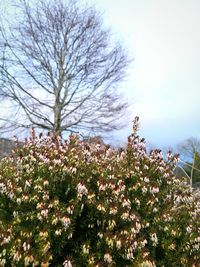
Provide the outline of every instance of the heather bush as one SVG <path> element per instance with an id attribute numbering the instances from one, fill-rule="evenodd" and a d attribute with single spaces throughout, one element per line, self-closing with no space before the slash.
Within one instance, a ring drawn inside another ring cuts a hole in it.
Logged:
<path id="1" fill-rule="evenodd" d="M 178 158 L 170 153 L 165 161 L 160 150 L 146 152 L 145 141 L 137 135 L 138 121 L 136 117 L 133 127 L 133 132 L 129 137 L 126 149 L 114 150 L 108 147 L 81 141 L 77 135 L 71 135 L 68 141 L 62 141 L 61 138 L 48 135 L 44 137 L 33 134 L 23 145 L 16 148 L 12 156 L 2 160 L 0 166 L 0 266 L 63 266 L 67 267 L 76 266 L 139 266 L 143 267 L 158 266 L 192 266 L 199 266 L 200 260 L 199 252 L 200 244 L 200 205 L 199 198 L 195 198 L 191 188 L 183 181 L 178 180 L 174 175 L 174 171 Z"/>

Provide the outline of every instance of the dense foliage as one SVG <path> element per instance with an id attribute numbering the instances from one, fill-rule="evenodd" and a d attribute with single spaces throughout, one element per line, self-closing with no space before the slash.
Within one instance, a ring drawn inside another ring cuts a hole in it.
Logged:
<path id="1" fill-rule="evenodd" d="M 174 175 L 174 169 L 178 159 L 169 152 L 168 159 L 164 161 L 161 151 L 157 150 L 147 153 L 144 140 L 137 137 L 138 118 L 134 120 L 133 133 L 128 139 L 127 148 L 117 151 L 105 146 L 81 141 L 76 135 L 71 135 L 68 141 L 63 142 L 60 138 L 35 136 L 34 131 L 31 138 L 21 147 L 16 148 L 13 156 L 2 160 L 0 168 L 0 266 L 98 266 L 193 266 L 199 266 L 200 232 L 200 203 L 186 183 L 177 179 Z"/>

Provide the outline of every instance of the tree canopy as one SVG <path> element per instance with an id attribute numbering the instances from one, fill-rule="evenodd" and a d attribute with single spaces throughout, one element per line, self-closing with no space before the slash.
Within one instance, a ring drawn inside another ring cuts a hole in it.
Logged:
<path id="1" fill-rule="evenodd" d="M 104 27 L 101 15 L 93 7 L 80 5 L 78 1 L 36 0 L 32 6 L 29 1 L 23 0 L 17 5 L 18 15 L 13 24 L 8 21 L 0 26 L 0 79 L 1 83 L 0 94 L 2 101 L 6 101 L 13 108 L 1 118 L 1 131 L 34 127 L 54 132 L 58 134 L 65 131 L 75 132 L 80 131 L 108 131 L 122 127 L 122 118 L 128 106 L 127 102 L 117 90 L 117 86 L 123 79 L 130 60 L 122 45 L 112 40 L 110 30 Z"/>

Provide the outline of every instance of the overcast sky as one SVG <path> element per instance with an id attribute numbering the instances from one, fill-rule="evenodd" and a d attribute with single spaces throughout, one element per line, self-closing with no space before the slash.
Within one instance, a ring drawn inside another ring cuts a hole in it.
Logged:
<path id="1" fill-rule="evenodd" d="M 134 59 L 128 80 L 123 89 L 125 94 L 133 99 L 132 116 L 139 115 L 141 123 L 140 133 L 147 141 L 153 145 L 162 147 L 172 146 L 186 138 L 193 136 L 200 138 L 200 28 L 200 0 L 108 0 L 91 0 L 89 1 L 95 3 L 98 9 L 104 12 L 104 16 L 105 24 L 110 26 L 116 37 L 122 41 L 127 47 L 130 54 Z M 129 125 L 126 130 L 121 131 L 117 136 L 118 140 L 124 140 L 129 132 L 131 125 Z"/>

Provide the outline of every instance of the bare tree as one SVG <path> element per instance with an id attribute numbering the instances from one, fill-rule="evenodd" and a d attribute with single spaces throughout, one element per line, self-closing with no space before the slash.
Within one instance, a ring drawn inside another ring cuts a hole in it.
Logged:
<path id="1" fill-rule="evenodd" d="M 177 145 L 177 149 L 181 156 L 185 157 L 188 160 L 193 160 L 194 156 L 196 153 L 200 154 L 200 140 L 194 137 L 190 137 Z"/>
<path id="2" fill-rule="evenodd" d="M 7 112 L 1 119 L 3 126 L 3 130 L 20 127 L 24 128 L 35 127 L 52 131 L 58 134 L 64 131 L 82 131 L 95 130 L 99 132 L 112 130 L 120 127 L 120 121 L 127 107 L 127 103 L 117 91 L 117 85 L 123 80 L 129 61 L 125 51 L 121 45 L 111 40 L 109 30 L 104 29 L 101 16 L 93 7 L 80 6 L 73 0 L 67 2 L 55 0 L 38 0 L 34 6 L 23 0 L 18 7 L 20 11 L 18 19 L 8 28 L 2 26 L 0 30 L 1 57 L 0 68 L 1 81 L 0 94 L 2 100 L 7 101 L 13 109 L 11 115 Z"/>
<path id="3" fill-rule="evenodd" d="M 184 165 L 182 166 L 185 171 L 190 175 L 190 183 L 192 187 L 193 183 L 200 181 L 200 140 L 196 138 L 192 137 L 185 140 L 177 145 L 177 148 L 180 153 L 181 159 L 182 157 L 185 159 Z"/>

